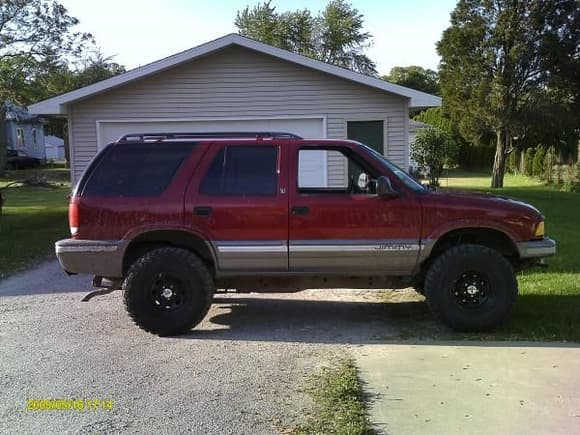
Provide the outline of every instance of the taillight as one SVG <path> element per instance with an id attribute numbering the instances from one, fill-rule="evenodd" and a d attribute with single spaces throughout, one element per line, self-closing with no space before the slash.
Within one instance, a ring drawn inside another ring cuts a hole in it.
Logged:
<path id="1" fill-rule="evenodd" d="M 69 204 L 69 224 L 71 236 L 74 237 L 78 234 L 79 224 L 79 197 L 72 197 Z"/>

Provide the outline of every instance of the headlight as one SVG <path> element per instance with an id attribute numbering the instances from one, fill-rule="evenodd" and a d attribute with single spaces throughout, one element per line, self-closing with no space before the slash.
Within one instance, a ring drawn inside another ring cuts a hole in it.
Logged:
<path id="1" fill-rule="evenodd" d="M 544 221 L 542 221 L 538 223 L 535 230 L 535 237 L 538 238 L 543 238 L 545 233 L 545 226 Z"/>

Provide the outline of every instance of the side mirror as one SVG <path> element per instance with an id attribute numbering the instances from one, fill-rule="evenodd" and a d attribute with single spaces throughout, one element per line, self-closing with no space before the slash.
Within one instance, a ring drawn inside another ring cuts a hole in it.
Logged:
<path id="1" fill-rule="evenodd" d="M 361 173 L 358 178 L 357 184 L 358 188 L 362 191 L 366 190 L 368 188 L 369 178 L 367 174 L 365 173 Z"/>
<path id="2" fill-rule="evenodd" d="M 377 180 L 377 195 L 385 197 L 393 197 L 398 196 L 398 192 L 394 190 L 390 181 L 388 177 L 384 176 L 380 176 Z"/>

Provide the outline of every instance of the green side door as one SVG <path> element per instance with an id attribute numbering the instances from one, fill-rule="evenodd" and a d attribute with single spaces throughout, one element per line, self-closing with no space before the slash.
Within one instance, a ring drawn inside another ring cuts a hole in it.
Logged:
<path id="1" fill-rule="evenodd" d="M 384 155 L 384 121 L 347 121 L 347 138 L 364 144 Z M 349 182 L 351 183 L 355 183 L 361 171 L 349 164 L 348 170 Z"/>
<path id="2" fill-rule="evenodd" d="M 370 147 L 384 155 L 384 121 L 347 121 L 347 139 L 354 140 L 360 142 Z"/>

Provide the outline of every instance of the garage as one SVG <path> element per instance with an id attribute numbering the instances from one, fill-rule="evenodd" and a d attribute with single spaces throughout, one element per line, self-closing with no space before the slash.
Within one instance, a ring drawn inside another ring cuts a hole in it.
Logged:
<path id="1" fill-rule="evenodd" d="M 408 167 L 408 126 L 409 108 L 440 106 L 440 98 L 383 81 L 245 38 L 239 35 L 231 34 L 86 87 L 29 106 L 30 114 L 67 117 L 73 182 L 77 180 L 97 152 L 108 143 L 125 134 L 161 132 L 252 131 L 279 131 L 293 133 L 306 138 L 357 139 L 366 141 L 398 165 Z M 312 154 L 304 163 L 302 185 L 323 186 L 339 186 L 345 183 L 345 160 L 322 152 Z"/>

